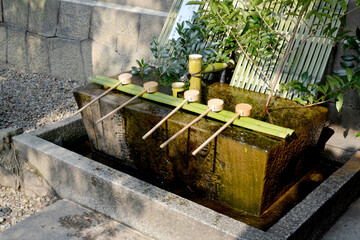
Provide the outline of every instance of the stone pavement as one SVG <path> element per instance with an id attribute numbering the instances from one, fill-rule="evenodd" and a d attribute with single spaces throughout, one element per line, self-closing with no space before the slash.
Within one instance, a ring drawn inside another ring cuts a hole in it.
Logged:
<path id="1" fill-rule="evenodd" d="M 149 240 L 152 239 L 128 227 L 103 216 L 68 200 L 60 200 L 55 203 L 45 208 L 40 212 L 31 216 L 23 221 L 1 233 L 0 234 L 0 240 L 68 240 L 85 239 L 90 240 L 94 239 L 99 240 L 113 240 L 117 239 L 140 240 Z"/>
<path id="2" fill-rule="evenodd" d="M 334 225 L 325 235 L 322 240 L 355 240 L 360 239 L 360 199 L 359 199 L 353 203 L 350 207 L 348 211 L 345 212 L 343 216 L 340 217 Z"/>

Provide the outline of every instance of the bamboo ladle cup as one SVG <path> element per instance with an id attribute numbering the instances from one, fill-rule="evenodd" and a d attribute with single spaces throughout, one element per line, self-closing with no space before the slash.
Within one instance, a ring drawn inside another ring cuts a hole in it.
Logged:
<path id="1" fill-rule="evenodd" d="M 223 108 L 224 101 L 220 99 L 212 99 L 208 101 L 208 109 L 183 128 L 172 136 L 172 137 L 167 140 L 167 141 L 160 145 L 160 148 L 164 148 L 166 146 L 173 140 L 178 136 L 189 128 L 194 124 L 207 115 L 210 111 L 217 112 L 218 112 L 224 109 Z"/>
<path id="2" fill-rule="evenodd" d="M 153 93 L 158 91 L 158 83 L 153 81 L 149 81 L 149 82 L 144 83 L 144 90 L 124 103 L 120 106 L 115 109 L 106 115 L 99 119 L 96 123 L 99 123 L 107 118 L 127 105 L 131 102 L 145 93 Z"/>
<path id="3" fill-rule="evenodd" d="M 125 73 L 118 76 L 118 78 L 119 82 L 117 83 L 113 86 L 107 90 L 99 96 L 94 99 L 77 111 L 74 115 L 76 115 L 81 112 L 92 104 L 99 99 L 107 94 L 121 84 L 123 85 L 130 84 L 131 82 L 132 74 L 128 73 Z"/>
<path id="4" fill-rule="evenodd" d="M 241 104 L 237 104 L 235 108 L 235 112 L 236 112 L 235 116 L 232 118 L 216 132 L 208 139 L 194 151 L 193 150 L 192 155 L 195 155 L 203 148 L 212 140 L 218 135 L 234 121 L 240 116 L 249 116 L 251 113 L 252 106 L 248 104 L 243 103 Z"/>
<path id="5" fill-rule="evenodd" d="M 186 90 L 184 94 L 184 101 L 182 102 L 173 110 L 165 117 L 155 126 L 141 138 L 145 140 L 149 135 L 150 135 L 158 128 L 169 118 L 181 108 L 182 108 L 183 105 L 188 102 L 194 102 L 198 101 L 199 97 L 199 91 L 195 90 Z"/>

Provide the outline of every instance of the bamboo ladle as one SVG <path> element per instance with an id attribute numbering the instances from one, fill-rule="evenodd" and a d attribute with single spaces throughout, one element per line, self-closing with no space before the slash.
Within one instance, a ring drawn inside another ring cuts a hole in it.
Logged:
<path id="1" fill-rule="evenodd" d="M 97 124 L 104 120 L 127 105 L 131 102 L 145 93 L 153 93 L 158 91 L 158 83 L 153 81 L 149 81 L 149 82 L 144 83 L 144 90 L 124 103 L 120 106 L 115 109 L 106 115 L 99 119 L 96 123 Z"/>
<path id="2" fill-rule="evenodd" d="M 192 155 L 195 155 L 203 148 L 212 140 L 218 135 L 234 121 L 240 116 L 249 116 L 251 113 L 252 106 L 248 104 L 243 103 L 241 104 L 237 104 L 235 108 L 235 112 L 236 112 L 235 116 L 232 118 L 216 132 L 208 139 L 194 151 L 193 150 Z"/>
<path id="3" fill-rule="evenodd" d="M 132 74 L 128 73 L 125 73 L 118 76 L 118 78 L 119 82 L 117 83 L 113 86 L 107 90 L 99 96 L 94 99 L 80 109 L 76 112 L 75 111 L 75 115 L 76 115 L 81 112 L 92 104 L 99 99 L 107 94 L 121 84 L 123 85 L 130 84 L 131 82 Z"/>
<path id="4" fill-rule="evenodd" d="M 173 140 L 178 136 L 189 128 L 194 124 L 207 115 L 210 111 L 217 112 L 218 112 L 224 109 L 223 108 L 224 101 L 220 99 L 212 99 L 208 101 L 208 109 L 196 118 L 191 122 L 184 127 L 165 142 L 159 146 L 161 147 L 159 148 L 163 148 L 166 146 Z"/>
<path id="5" fill-rule="evenodd" d="M 199 91 L 195 90 L 186 90 L 184 94 L 184 101 L 182 102 L 173 110 L 165 117 L 155 126 L 142 137 L 144 140 L 150 135 L 158 128 L 169 118 L 181 108 L 185 103 L 190 102 L 194 102 L 198 101 L 199 97 Z"/>

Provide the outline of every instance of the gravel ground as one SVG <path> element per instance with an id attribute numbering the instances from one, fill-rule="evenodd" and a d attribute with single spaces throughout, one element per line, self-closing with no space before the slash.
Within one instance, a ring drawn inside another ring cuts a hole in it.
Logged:
<path id="1" fill-rule="evenodd" d="M 21 128 L 26 132 L 31 131 L 47 123 L 59 121 L 73 115 L 77 108 L 76 103 L 72 94 L 72 89 L 83 84 L 70 80 L 62 80 L 52 77 L 0 69 L 0 129 L 12 127 Z M 25 196 L 23 192 L 17 191 L 13 189 L 0 186 L 0 232 L 16 223 L 21 221 L 32 214 L 39 211 L 44 207 L 56 201 L 56 198 L 42 197 L 32 198 Z"/>
<path id="2" fill-rule="evenodd" d="M 15 224 L 23 220 L 28 217 L 32 214 L 38 212 L 43 208 L 55 202 L 58 198 L 40 197 L 30 198 L 25 196 L 23 193 L 10 188 L 0 187 L 0 232 L 1 232 Z"/>
<path id="3" fill-rule="evenodd" d="M 59 121 L 72 115 L 77 109 L 76 103 L 72 94 L 72 89 L 82 84 L 76 82 L 71 80 L 62 80 L 52 77 L 36 74 L 22 73 L 9 70 L 0 70 L 0 129 L 11 127 L 20 127 L 27 132 L 39 127 L 47 123 Z"/>

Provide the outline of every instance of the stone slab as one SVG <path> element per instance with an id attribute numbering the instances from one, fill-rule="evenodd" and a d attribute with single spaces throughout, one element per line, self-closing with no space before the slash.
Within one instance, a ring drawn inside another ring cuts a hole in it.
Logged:
<path id="1" fill-rule="evenodd" d="M 90 30 L 91 8 L 90 6 L 83 4 L 62 1 L 60 5 L 59 16 L 59 20 L 57 32 L 57 36 L 66 38 L 82 40 L 84 39 L 88 39 Z"/>
<path id="2" fill-rule="evenodd" d="M 38 35 L 28 33 L 26 37 L 27 37 L 27 42 L 26 40 L 27 46 L 28 62 L 29 64 L 28 69 L 33 73 L 38 73 L 48 75 L 50 74 L 49 58 L 48 47 L 48 39 L 44 37 L 42 37 Z"/>
<path id="3" fill-rule="evenodd" d="M 35 239 L 40 240 L 58 239 L 65 240 L 88 239 L 101 239 L 114 240 L 119 238 L 122 239 L 141 239 L 145 240 L 149 238 L 123 225 L 113 221 L 100 214 L 94 212 L 70 201 L 66 200 L 60 200 L 45 208 L 40 212 L 33 215 L 21 222 L 6 230 L 0 234 L 0 240 L 13 239 L 31 240 Z"/>
<path id="4" fill-rule="evenodd" d="M 59 10 L 60 0 L 30 0 L 29 22 L 29 26 L 28 28 L 30 32 L 38 34 L 43 36 L 50 37 L 55 36 L 58 13 Z"/>
<path id="5" fill-rule="evenodd" d="M 121 24 L 125 24 L 118 21 L 118 11 L 114 9 L 110 8 L 102 7 L 94 7 L 91 19 L 91 26 L 90 39 L 91 39 L 103 44 L 109 48 L 116 49 L 117 45 L 118 25 Z"/>
<path id="6" fill-rule="evenodd" d="M 4 62 L 3 63 L 7 62 L 7 27 L 4 25 L 0 25 L 0 62 Z"/>
<path id="7" fill-rule="evenodd" d="M 360 239 L 360 199 L 358 199 L 358 200 L 351 204 L 350 208 L 345 213 L 334 225 L 325 235 L 322 239 L 323 240 L 329 240 L 350 239 L 348 240 L 356 239 Z"/>
<path id="8" fill-rule="evenodd" d="M 27 68 L 27 60 L 25 40 L 26 36 L 26 32 L 21 30 L 16 30 L 18 29 L 8 27 L 8 41 L 7 39 L 8 47 L 8 53 L 7 58 L 8 62 L 19 69 L 26 70 Z"/>
<path id="9" fill-rule="evenodd" d="M 159 239 L 276 239 L 273 235 L 268 234 L 192 202 L 153 186 L 137 179 L 76 154 L 30 134 L 23 134 L 14 138 L 16 148 L 19 152 L 19 157 L 28 159 L 30 163 L 36 167 L 61 197 L 70 199 L 111 217 L 151 237 Z"/>
<path id="10" fill-rule="evenodd" d="M 153 40 L 154 35 L 155 37 L 159 36 L 162 28 L 165 23 L 166 19 L 166 18 L 161 16 L 157 16 L 141 15 L 140 21 L 139 42 L 137 49 L 137 53 L 136 55 L 138 59 L 144 58 L 145 59 L 149 58 L 152 54 L 150 49 L 150 45 Z M 135 63 L 131 61 L 132 65 L 131 66 L 135 65 Z M 127 70 L 131 68 L 129 66 Z"/>
<path id="11" fill-rule="evenodd" d="M 81 47 L 86 79 L 93 77 L 97 75 L 102 75 L 113 76 L 117 74 L 122 71 L 124 64 L 125 58 L 114 50 L 102 44 L 92 40 L 85 40 L 81 42 Z"/>
<path id="12" fill-rule="evenodd" d="M 27 29 L 28 24 L 29 0 L 2 0 L 3 4 L 3 16 L 4 22 L 25 30 Z"/>
<path id="13" fill-rule="evenodd" d="M 75 40 L 71 40 L 59 38 L 53 38 L 49 40 L 49 49 L 50 63 L 51 75 L 65 79 L 71 79 L 77 81 L 84 81 L 84 70 L 81 53 L 80 42 Z"/>
<path id="14" fill-rule="evenodd" d="M 327 158 L 334 161 L 338 161 L 344 163 L 350 159 L 354 155 L 356 151 L 360 150 L 360 139 L 356 138 L 356 134 L 360 131 L 349 128 L 345 128 L 340 125 L 331 125 L 328 129 L 328 131 L 331 131 L 329 135 L 330 135 L 328 140 L 325 146 L 325 153 Z"/>

